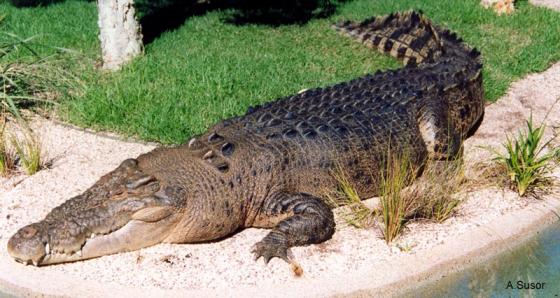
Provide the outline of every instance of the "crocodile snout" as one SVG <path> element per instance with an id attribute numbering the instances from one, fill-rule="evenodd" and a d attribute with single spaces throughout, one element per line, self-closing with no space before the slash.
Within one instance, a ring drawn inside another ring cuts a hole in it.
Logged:
<path id="1" fill-rule="evenodd" d="M 45 239 L 42 229 L 36 224 L 32 224 L 22 228 L 9 239 L 7 246 L 8 253 L 16 260 L 25 264 L 31 264 L 38 266 L 47 253 L 48 245 Z"/>

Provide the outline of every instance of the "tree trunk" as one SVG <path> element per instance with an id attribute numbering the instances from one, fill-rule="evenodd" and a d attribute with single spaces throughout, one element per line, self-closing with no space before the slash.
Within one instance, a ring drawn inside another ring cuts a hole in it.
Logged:
<path id="1" fill-rule="evenodd" d="M 117 70 L 124 64 L 143 52 L 143 48 L 141 28 L 135 16 L 135 10 L 133 4 L 133 0 L 98 0 L 98 9 L 99 13 L 98 22 L 100 33 L 99 37 L 101 44 L 103 68 L 113 70 Z"/>

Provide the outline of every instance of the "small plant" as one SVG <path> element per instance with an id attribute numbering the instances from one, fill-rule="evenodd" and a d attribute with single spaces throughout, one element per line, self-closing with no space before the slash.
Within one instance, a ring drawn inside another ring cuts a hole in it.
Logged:
<path id="1" fill-rule="evenodd" d="M 12 146 L 13 146 L 20 161 L 21 166 L 28 175 L 32 175 L 39 171 L 43 166 L 41 158 L 41 147 L 39 142 L 36 137 L 31 130 L 27 129 L 24 132 L 21 140 L 18 140 L 14 135 L 11 139 Z"/>
<path id="2" fill-rule="evenodd" d="M 411 252 L 414 246 L 409 243 L 406 243 L 402 244 L 397 244 L 396 247 L 402 252 L 407 253 Z"/>
<path id="3" fill-rule="evenodd" d="M 364 228 L 373 224 L 373 220 L 375 217 L 376 212 L 365 205 L 354 188 L 349 181 L 344 170 L 339 166 L 336 171 L 332 173 L 338 184 L 338 188 L 333 195 L 331 192 L 326 194 L 327 199 L 333 207 L 344 206 L 348 206 L 348 211 L 341 215 L 348 224 L 358 228 Z"/>
<path id="4" fill-rule="evenodd" d="M 549 144 L 551 140 L 542 145 L 542 140 L 545 129 L 544 123 L 535 128 L 533 124 L 532 117 L 526 121 L 527 129 L 525 133 L 520 131 L 516 137 L 507 136 L 506 142 L 503 145 L 506 151 L 505 155 L 494 150 L 496 156 L 494 159 L 497 163 L 505 167 L 510 183 L 520 196 L 524 196 L 528 193 L 533 191 L 537 186 L 541 186 L 549 180 L 547 174 L 550 169 L 550 163 L 558 152 L 554 149 L 544 154 L 543 149 Z"/>
<path id="5" fill-rule="evenodd" d="M 413 197 L 407 195 L 403 192 L 404 188 L 412 183 L 416 175 L 416 171 L 413 167 L 409 154 L 395 155 L 389 153 L 387 160 L 386 167 L 381 176 L 381 194 L 380 199 L 382 222 L 383 222 L 382 233 L 387 243 L 391 243 L 402 231 L 414 207 Z"/>

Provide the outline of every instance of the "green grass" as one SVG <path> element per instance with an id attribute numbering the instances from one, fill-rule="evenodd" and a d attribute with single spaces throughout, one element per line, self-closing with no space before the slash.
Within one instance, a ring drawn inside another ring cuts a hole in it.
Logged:
<path id="1" fill-rule="evenodd" d="M 543 143 L 543 137 L 546 126 L 543 124 L 535 128 L 531 117 L 527 122 L 527 129 L 524 133 L 520 131 L 516 137 L 508 136 L 503 146 L 507 153 L 502 153 L 496 152 L 495 161 L 505 167 L 505 173 L 509 178 L 511 184 L 521 197 L 529 193 L 533 193 L 534 189 L 547 183 L 549 179 L 548 175 L 550 170 L 551 163 L 554 159 L 558 149 L 549 150 L 546 154 L 543 150 L 549 145 L 550 141 Z"/>
<path id="2" fill-rule="evenodd" d="M 487 99 L 492 101 L 502 95 L 511 82 L 530 72 L 542 71 L 560 58 L 560 15 L 549 10 L 531 6 L 525 1 L 519 3 L 518 9 L 513 16 L 499 17 L 480 7 L 478 0 L 460 1 L 415 1 L 409 0 L 389 1 L 355 0 L 341 4 L 336 14 L 327 19 L 316 19 L 303 26 L 283 26 L 274 28 L 256 25 L 236 26 L 223 21 L 229 11 L 213 11 L 201 16 L 189 18 L 179 29 L 164 34 L 146 47 L 146 54 L 115 74 L 100 73 L 93 66 L 99 57 L 95 3 L 68 0 L 58 4 L 37 8 L 16 9 L 5 3 L 0 3 L 0 15 L 7 15 L 2 29 L 25 37 L 36 36 L 38 42 L 50 46 L 39 49 L 42 54 L 52 53 L 55 46 L 74 49 L 82 54 L 81 63 L 73 63 L 73 69 L 86 84 L 85 93 L 62 96 L 57 111 L 62 118 L 79 125 L 114 131 L 164 143 L 181 143 L 194 134 L 200 133 L 219 120 L 244 113 L 248 106 L 258 104 L 308 88 L 323 86 L 357 77 L 376 70 L 401 67 L 395 60 L 376 53 L 358 43 L 337 34 L 329 26 L 335 21 L 345 19 L 358 20 L 399 10 L 421 9 L 438 24 L 444 25 L 458 32 L 468 43 L 481 49 L 485 61 L 484 80 Z"/>

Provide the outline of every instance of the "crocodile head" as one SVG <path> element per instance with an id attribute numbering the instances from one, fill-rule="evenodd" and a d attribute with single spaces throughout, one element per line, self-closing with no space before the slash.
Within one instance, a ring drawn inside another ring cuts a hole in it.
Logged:
<path id="1" fill-rule="evenodd" d="M 156 244 L 163 241 L 178 222 L 177 212 L 180 208 L 181 192 L 163 183 L 151 175 L 145 173 L 139 168 L 137 159 L 130 159 L 124 161 L 118 168 L 104 176 L 89 189 L 52 210 L 44 220 L 23 227 L 10 238 L 7 246 L 9 254 L 16 260 L 26 264 L 43 265 L 81 260 L 121 252 L 134 250 Z"/>

